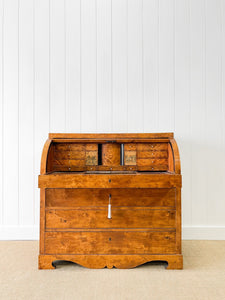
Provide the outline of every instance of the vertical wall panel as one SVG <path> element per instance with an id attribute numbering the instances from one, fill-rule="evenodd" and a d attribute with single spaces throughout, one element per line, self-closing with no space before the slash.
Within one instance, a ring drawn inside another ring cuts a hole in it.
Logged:
<path id="1" fill-rule="evenodd" d="M 66 35 L 66 58 L 65 65 L 66 71 L 65 75 L 66 83 L 66 132 L 80 132 L 80 75 L 80 1 L 69 0 L 65 0 L 65 13 Z"/>
<path id="2" fill-rule="evenodd" d="M 191 120 L 190 118 L 191 125 L 190 140 L 189 144 L 191 144 L 191 173 L 190 173 L 192 182 L 190 199 L 189 202 L 192 206 L 192 224 L 195 224 L 199 226 L 207 223 L 207 206 L 206 204 L 207 194 L 206 175 L 208 171 L 207 163 L 208 159 L 206 143 L 207 139 L 206 125 L 205 104 L 205 57 L 205 1 L 203 0 L 197 2 L 194 0 L 190 0 L 190 57 L 191 61 L 190 68 L 191 73 L 190 82 L 190 92 Z M 185 217 L 189 219 L 191 217 Z"/>
<path id="3" fill-rule="evenodd" d="M 96 56 L 97 67 L 97 129 L 98 132 L 108 132 L 112 131 L 112 101 L 111 84 L 112 80 L 111 61 L 111 0 L 106 1 L 104 0 L 96 0 L 97 24 L 97 34 L 96 32 L 97 40 L 97 58 Z"/>
<path id="4" fill-rule="evenodd" d="M 225 154 L 225 0 L 222 0 L 221 3 L 221 48 L 222 46 L 221 53 L 221 100 L 222 108 L 221 106 L 222 122 L 222 137 L 221 152 Z M 225 177 L 222 186 L 221 194 L 225 195 Z M 224 173 L 225 167 L 225 159 L 223 156 L 222 163 L 222 169 Z M 223 211 L 225 211 L 224 204 L 225 206 L 225 201 L 224 200 L 222 204 L 223 206 L 222 212 Z"/>
<path id="5" fill-rule="evenodd" d="M 0 3 L 0 20 L 2 20 L 2 22 L 0 22 L 0 225 L 2 225 L 3 219 L 3 170 L 3 94 L 4 96 L 3 87 L 3 25 L 4 17 L 3 0 L 1 0 Z"/>
<path id="6" fill-rule="evenodd" d="M 33 102 L 34 78 L 34 59 L 33 55 L 34 53 L 33 49 L 34 43 L 33 36 L 34 22 L 33 18 L 34 14 L 33 1 L 27 0 L 20 0 L 19 7 L 19 221 L 20 225 L 32 225 L 34 218 L 33 211 L 34 213 L 33 204 L 33 193 L 34 187 L 33 176 L 29 175 L 34 173 L 34 166 L 33 162 L 34 156 L 34 139 L 33 132 L 34 128 L 33 124 L 34 110 Z"/>
<path id="7" fill-rule="evenodd" d="M 207 168 L 211 172 L 207 172 L 207 183 L 208 225 L 219 225 L 224 219 L 224 210 L 221 208 L 225 208 L 223 197 L 221 197 L 221 187 L 224 186 L 224 171 L 222 168 L 223 164 L 219 163 L 224 160 L 224 154 L 221 150 L 222 136 L 222 117 L 221 113 L 222 109 L 221 100 L 221 43 L 221 5 L 215 5 L 215 1 L 211 0 L 206 0 L 206 76 L 206 117 L 207 121 L 206 125 L 207 135 L 207 155 L 212 159 L 208 159 Z M 217 205 L 215 205 L 215 199 L 217 199 Z"/>
<path id="8" fill-rule="evenodd" d="M 143 88 L 142 81 L 143 77 L 142 44 L 143 6 L 143 0 L 128 0 L 128 33 L 127 37 L 128 41 L 128 54 L 127 52 L 128 60 L 128 105 L 127 109 L 128 115 L 128 132 L 143 132 L 144 123 L 143 112 Z"/>
<path id="9" fill-rule="evenodd" d="M 97 127 L 96 111 L 97 109 L 96 102 L 97 104 L 96 89 L 97 91 L 96 82 L 96 75 L 97 71 L 96 66 L 97 61 L 96 60 L 96 0 L 82 0 L 81 3 L 81 79 L 80 77 L 81 83 L 81 132 L 92 132 L 96 131 Z"/>
<path id="10" fill-rule="evenodd" d="M 3 111 L 4 115 L 3 130 L 3 168 L 4 172 L 3 189 L 3 224 L 10 226 L 18 226 L 18 79 L 18 33 L 18 0 L 9 0 L 4 2 L 4 33 L 3 31 L 4 38 L 3 43 L 4 83 L 3 87 L 4 93 L 4 106 Z"/>
<path id="11" fill-rule="evenodd" d="M 113 0 L 112 3 L 112 99 L 113 103 L 112 112 L 113 125 L 112 132 L 125 132 L 128 130 L 127 115 L 127 66 L 128 68 L 127 59 L 127 8 L 128 0 Z"/>
<path id="12" fill-rule="evenodd" d="M 158 132 L 158 100 L 159 100 L 158 95 L 159 90 L 158 89 L 158 75 L 159 77 L 158 69 L 159 57 L 158 53 L 159 39 L 159 0 L 143 0 L 143 89 L 144 105 L 143 103 L 144 110 L 143 114 L 144 122 L 144 132 Z"/>
<path id="13" fill-rule="evenodd" d="M 183 224 L 186 226 L 191 224 L 191 216 L 192 212 L 191 201 L 191 147 L 190 142 L 187 142 L 190 135 L 190 29 L 190 9 L 189 2 L 185 0 L 180 0 L 175 2 L 175 74 L 175 129 L 180 152 L 182 173 L 184 174 L 183 179 L 182 199 L 183 209 Z"/>
<path id="14" fill-rule="evenodd" d="M 158 118 L 159 126 L 159 130 L 167 132 L 174 130 L 174 0 L 159 0 L 159 120 Z"/>
<path id="15" fill-rule="evenodd" d="M 65 13 L 64 0 L 50 0 L 50 132 L 60 132 L 65 131 L 66 122 L 65 109 L 65 54 Z"/>
<path id="16" fill-rule="evenodd" d="M 34 142 L 35 149 L 34 158 L 34 163 L 35 171 L 33 175 L 34 181 L 34 217 L 35 215 L 34 221 L 35 225 L 39 224 L 39 198 L 38 179 L 38 174 L 40 174 L 40 164 L 42 149 L 45 141 L 46 141 L 49 130 L 50 132 L 49 123 L 49 91 L 49 36 L 49 1 L 43 0 L 35 0 L 35 13 L 34 18 L 35 22 L 34 29 L 34 40 L 35 50 L 34 57 L 35 61 L 34 70 L 34 99 L 35 111 Z"/>

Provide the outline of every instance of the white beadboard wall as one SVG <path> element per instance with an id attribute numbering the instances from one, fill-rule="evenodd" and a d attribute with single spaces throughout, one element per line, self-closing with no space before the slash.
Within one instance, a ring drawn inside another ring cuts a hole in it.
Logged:
<path id="1" fill-rule="evenodd" d="M 39 203 L 38 176 L 42 148 L 49 132 L 164 132 L 173 131 L 180 149 L 183 179 L 183 239 L 225 239 L 225 0 L 14 0 L 0 0 L 0 116 L 0 239 L 37 239 L 39 230 Z"/>

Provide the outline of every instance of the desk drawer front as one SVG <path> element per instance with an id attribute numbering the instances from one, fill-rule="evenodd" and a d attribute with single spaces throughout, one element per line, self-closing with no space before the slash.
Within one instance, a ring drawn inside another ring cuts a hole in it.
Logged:
<path id="1" fill-rule="evenodd" d="M 62 229 L 70 228 L 68 229 L 79 228 L 146 228 L 175 228 L 175 210 L 144 209 L 112 208 L 112 218 L 110 219 L 107 217 L 108 213 L 107 209 L 103 208 L 104 209 L 88 209 L 58 210 L 46 210 L 46 229 L 53 229 L 57 228 Z"/>
<path id="2" fill-rule="evenodd" d="M 175 207 L 175 200 L 176 190 L 175 188 L 149 189 L 106 189 L 65 189 L 61 188 L 59 189 L 46 189 L 46 207 L 52 208 L 57 207 L 73 207 L 102 206 L 107 207 L 108 203 L 109 196 L 111 193 L 111 201 L 112 207 L 119 206 L 124 206 L 163 207 L 167 207 L 171 208 Z"/>
<path id="3" fill-rule="evenodd" d="M 117 231 L 108 231 L 98 232 L 94 231 L 90 232 L 86 231 L 80 232 L 45 232 L 45 253 L 48 254 L 156 254 L 158 253 L 171 254 L 175 253 L 176 249 L 175 237 L 176 237 L 175 232 L 166 231 L 162 232 L 144 231 L 125 231 L 121 232 Z"/>

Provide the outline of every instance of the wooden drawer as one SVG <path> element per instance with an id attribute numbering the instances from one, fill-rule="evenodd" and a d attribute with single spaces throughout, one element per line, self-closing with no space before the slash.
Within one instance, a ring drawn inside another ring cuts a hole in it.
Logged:
<path id="1" fill-rule="evenodd" d="M 74 151 L 85 152 L 85 144 L 77 143 L 54 143 L 53 148 L 54 146 L 54 152 L 58 152 L 63 153 L 64 151 L 68 151 L 70 152 Z"/>
<path id="2" fill-rule="evenodd" d="M 138 152 L 147 151 L 166 151 L 167 153 L 168 147 L 168 143 L 139 143 L 138 142 L 137 147 Z"/>
<path id="3" fill-rule="evenodd" d="M 167 171 L 168 169 L 168 144 L 166 143 L 159 143 L 143 144 L 139 143 L 141 144 L 137 144 L 137 169 L 141 171 L 145 171 L 149 170 L 154 171 Z"/>
<path id="4" fill-rule="evenodd" d="M 147 207 L 167 207 L 171 208 L 175 207 L 175 202 L 176 188 L 166 188 L 156 189 L 152 188 L 138 189 L 133 188 L 133 189 L 90 189 L 76 189 L 72 188 L 68 189 L 60 188 L 58 189 L 46 189 L 46 207 L 50 208 L 59 207 L 77 207 L 98 206 L 102 206 L 107 207 L 108 204 L 109 194 L 111 194 L 111 201 L 112 207 L 119 206 L 131 206 L 138 207 L 136 206 Z"/>
<path id="5" fill-rule="evenodd" d="M 107 209 L 73 209 L 65 210 L 61 209 L 57 210 L 46 210 L 46 229 L 65 228 L 71 228 L 69 229 L 78 228 L 145 228 L 175 228 L 175 210 L 142 209 L 118 208 L 112 208 L 112 217 L 110 220 L 107 216 L 108 212 Z"/>
<path id="6" fill-rule="evenodd" d="M 173 254 L 176 250 L 176 241 L 175 243 L 176 236 L 175 232 L 171 231 L 114 231 L 79 231 L 75 232 L 45 232 L 45 253 L 48 254 L 157 254 L 161 253 L 168 254 Z"/>

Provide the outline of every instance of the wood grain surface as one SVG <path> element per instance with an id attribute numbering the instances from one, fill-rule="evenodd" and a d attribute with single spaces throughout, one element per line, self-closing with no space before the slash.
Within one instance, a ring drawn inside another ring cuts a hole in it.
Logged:
<path id="1" fill-rule="evenodd" d="M 100 174 L 70 173 L 72 174 L 64 173 L 54 173 L 56 174 L 42 175 L 39 176 L 39 187 L 42 188 L 128 188 L 168 188 L 172 187 L 181 186 L 181 176 L 179 175 L 169 173 L 163 174 L 156 173 L 144 174 L 141 173 L 137 174 Z"/>
<path id="2" fill-rule="evenodd" d="M 119 228 L 176 228 L 176 217 L 175 210 L 158 209 L 136 208 L 129 208 L 125 207 L 119 208 L 115 208 L 112 203 L 111 215 L 113 216 L 109 219 L 108 216 L 108 208 L 90 208 L 70 209 L 72 208 L 64 209 L 52 209 L 46 211 L 46 229 L 63 228 L 71 228 L 69 229 L 78 228 L 87 228 L 91 229 L 102 228 L 112 228 L 110 229 Z"/>
<path id="3" fill-rule="evenodd" d="M 150 188 L 140 189 L 138 188 L 134 189 L 128 188 L 112 189 L 86 188 L 88 189 L 72 188 L 63 188 L 53 189 L 49 188 L 45 190 L 46 196 L 45 204 L 46 208 L 65 207 L 75 207 L 73 208 L 82 207 L 106 207 L 108 204 L 109 195 L 111 195 L 111 202 L 114 207 L 120 206 L 133 207 L 155 207 L 174 208 L 176 199 L 176 188 L 162 188 L 158 189 L 154 188 L 148 189 Z"/>
<path id="4" fill-rule="evenodd" d="M 127 231 L 124 228 L 124 231 L 93 231 L 55 232 L 45 232 L 45 253 L 48 254 L 122 254 L 172 254 L 176 253 L 176 235 L 175 231 L 152 231 L 148 230 L 132 231 Z"/>
<path id="5" fill-rule="evenodd" d="M 57 139 L 55 138 L 62 139 L 87 139 L 106 138 L 111 139 L 120 138 L 124 138 L 143 139 L 141 138 L 149 139 L 160 138 L 164 138 L 168 139 L 173 138 L 174 134 L 171 132 L 167 133 L 123 133 L 119 134 L 117 133 L 113 134 L 109 133 L 99 134 L 92 134 L 86 133 L 88 134 L 80 133 L 82 134 L 76 133 L 49 133 L 49 139 Z"/>
<path id="6" fill-rule="evenodd" d="M 148 262 L 155 261 L 166 261 L 168 264 L 166 268 L 171 270 L 176 269 L 183 269 L 183 256 L 179 254 L 171 255 L 166 254 L 152 255 L 146 255 L 148 254 L 142 255 L 62 255 L 56 254 L 58 255 L 39 255 L 39 269 L 54 269 L 55 267 L 54 261 L 61 260 L 72 262 L 76 263 L 85 267 L 93 269 L 101 269 L 106 267 L 110 269 L 114 267 L 121 269 L 130 269 Z"/>

